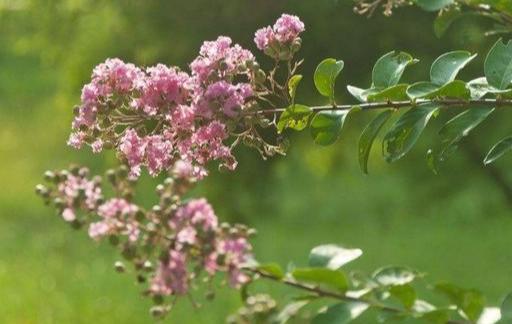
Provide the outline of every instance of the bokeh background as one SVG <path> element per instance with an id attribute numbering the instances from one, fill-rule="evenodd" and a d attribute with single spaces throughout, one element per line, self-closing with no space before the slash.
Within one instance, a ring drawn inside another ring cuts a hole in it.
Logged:
<path id="1" fill-rule="evenodd" d="M 309 78 L 318 62 L 327 56 L 345 60 L 345 69 L 337 87 L 340 102 L 349 102 L 345 87 L 347 82 L 362 87 L 369 86 L 372 63 L 382 54 L 394 49 L 407 50 L 422 61 L 407 71 L 405 78 L 411 80 L 425 79 L 432 59 L 448 50 L 467 49 L 482 55 L 463 72 L 467 78 L 481 76 L 483 56 L 496 38 L 482 35 L 488 23 L 475 18 L 459 22 L 439 41 L 432 32 L 433 15 L 414 9 L 399 10 L 390 19 L 377 15 L 371 19 L 354 15 L 351 0 L 257 0 L 116 0 L 0 0 L 0 323 L 150 323 L 149 301 L 140 296 L 140 289 L 130 275 L 117 275 L 112 268 L 117 255 L 109 245 L 92 242 L 84 232 L 74 232 L 35 196 L 33 189 L 46 169 L 66 167 L 73 161 L 90 165 L 95 172 L 102 172 L 116 162 L 108 153 L 94 156 L 89 152 L 77 152 L 65 146 L 74 106 L 79 99 L 81 85 L 87 82 L 93 67 L 108 57 L 118 57 L 144 66 L 161 62 L 185 67 L 195 56 L 202 41 L 226 34 L 245 47 L 255 50 L 252 40 L 254 31 L 261 26 L 271 24 L 283 11 L 299 15 L 307 25 L 301 55 L 307 60 L 302 71 L 307 78 L 300 88 L 298 100 L 307 103 L 322 103 Z M 259 233 L 254 242 L 257 259 L 268 261 L 305 263 L 309 248 L 323 242 L 363 248 L 365 255 L 350 266 L 370 273 L 381 264 L 406 264 L 426 272 L 431 282 L 448 280 L 467 287 L 478 287 L 494 305 L 511 289 L 512 195 L 509 164 L 512 157 L 503 158 L 492 168 L 485 168 L 479 163 L 485 151 L 510 129 L 510 113 L 501 111 L 483 124 L 476 135 L 469 138 L 443 167 L 440 175 L 434 176 L 424 163 L 425 149 L 438 140 L 436 132 L 449 113 L 433 123 L 410 155 L 392 166 L 384 163 L 377 145 L 372 153 L 369 176 L 362 175 L 357 164 L 357 140 L 362 127 L 372 117 L 370 113 L 355 115 L 344 129 L 341 140 L 329 148 L 314 146 L 307 132 L 292 135 L 289 156 L 263 161 L 255 151 L 241 149 L 236 152 L 240 162 L 236 173 L 214 173 L 196 190 L 208 197 L 222 220 L 244 222 L 256 228 Z M 166 323 L 223 323 L 225 316 L 240 307 L 239 293 L 225 289 L 218 292 L 217 299 L 195 312 L 186 301 L 178 304 Z M 152 202 L 154 185 L 160 180 L 144 176 L 139 192 L 145 202 Z M 288 296 L 291 291 L 276 289 L 275 293 Z"/>

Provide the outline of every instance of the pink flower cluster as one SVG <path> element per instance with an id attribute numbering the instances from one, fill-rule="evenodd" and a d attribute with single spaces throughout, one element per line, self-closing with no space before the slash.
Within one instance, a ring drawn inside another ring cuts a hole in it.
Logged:
<path id="1" fill-rule="evenodd" d="M 268 26 L 260 29 L 255 33 L 254 41 L 257 47 L 268 55 L 280 59 L 289 59 L 291 52 L 297 51 L 300 46 L 300 40 L 299 35 L 306 30 L 303 22 L 296 16 L 285 14 L 283 14 L 276 22 L 273 27 Z"/>
<path id="2" fill-rule="evenodd" d="M 139 225 L 135 218 L 138 208 L 137 206 L 123 199 L 117 198 L 113 198 L 98 207 L 97 212 L 102 219 L 98 222 L 94 222 L 89 225 L 89 236 L 92 238 L 97 240 L 103 237 L 111 235 L 126 235 L 131 242 L 135 242 L 138 238 L 140 233 Z"/>
<path id="3" fill-rule="evenodd" d="M 219 226 L 217 218 L 212 208 L 204 198 L 190 201 L 178 209 L 168 223 L 175 234 L 175 243 L 164 260 L 160 262 L 159 266 L 152 280 L 150 288 L 151 293 L 155 295 L 182 295 L 187 293 L 191 281 L 197 274 L 190 265 L 194 263 L 205 269 L 207 275 L 211 277 L 218 271 L 226 271 L 229 276 L 230 286 L 238 287 L 250 279 L 241 270 L 241 266 L 246 262 L 252 247 L 243 235 L 223 232 Z"/>
<path id="4" fill-rule="evenodd" d="M 78 149 L 85 143 L 89 144 L 95 152 L 99 152 L 104 148 L 106 143 L 111 143 L 126 159 L 132 170 L 131 174 L 135 177 L 140 175 L 141 166 L 146 166 L 153 177 L 162 171 L 171 169 L 178 160 L 183 160 L 196 167 L 203 168 L 209 161 L 216 160 L 231 170 L 236 166 L 236 162 L 225 142 L 229 137 L 225 124 L 238 118 L 253 98 L 252 71 L 247 68 L 246 62 L 254 60 L 253 54 L 235 44 L 227 37 L 220 37 L 216 40 L 207 42 L 202 45 L 199 56 L 190 64 L 191 76 L 175 67 L 168 67 L 162 64 L 142 70 L 118 59 L 109 59 L 94 69 L 91 82 L 84 87 L 81 105 L 77 108 L 73 126 L 74 130 L 67 144 Z M 144 129 L 144 123 L 153 120 L 157 125 L 152 130 Z M 205 175 L 204 170 L 195 175 Z M 124 129 L 119 133 L 119 127 Z"/>
<path id="5" fill-rule="evenodd" d="M 81 208 L 90 211 L 95 210 L 97 206 L 102 199 L 103 198 L 101 189 L 98 182 L 93 180 L 89 180 L 86 176 L 89 171 L 85 168 L 81 168 L 76 174 L 66 173 L 64 175 L 65 179 L 58 184 L 57 190 L 59 194 L 59 202 L 61 214 L 65 221 L 70 222 L 77 220 L 77 209 Z"/>

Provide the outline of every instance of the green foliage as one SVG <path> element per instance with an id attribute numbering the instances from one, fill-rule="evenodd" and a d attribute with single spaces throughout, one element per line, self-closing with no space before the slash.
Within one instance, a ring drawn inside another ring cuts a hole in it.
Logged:
<path id="1" fill-rule="evenodd" d="M 512 136 L 507 136 L 509 137 L 504 138 L 492 147 L 484 159 L 484 164 L 491 164 L 512 149 Z"/>
<path id="2" fill-rule="evenodd" d="M 333 244 L 324 245 L 318 246 L 312 249 L 309 256 L 309 266 L 314 267 L 324 267 L 333 270 L 337 270 L 346 264 L 358 258 L 362 255 L 362 250 L 358 249 L 347 249 Z"/>
<path id="3" fill-rule="evenodd" d="M 485 74 L 488 84 L 500 90 L 508 89 L 512 81 L 512 41 L 509 41 L 506 45 L 500 38 L 492 48 L 488 54 L 484 64 Z"/>
<path id="4" fill-rule="evenodd" d="M 368 305 L 364 303 L 354 302 L 347 302 L 345 303 L 341 303 L 329 306 L 327 309 L 321 311 L 312 321 L 313 324 L 345 324 L 350 323 L 368 309 Z"/>
<path id="5" fill-rule="evenodd" d="M 442 9 L 454 3 L 454 0 L 415 0 L 415 1 L 419 6 L 425 10 L 430 11 L 437 11 Z"/>
<path id="6" fill-rule="evenodd" d="M 349 288 L 349 283 L 347 278 L 345 274 L 338 270 L 333 270 L 325 268 L 298 268 L 293 270 L 291 274 L 296 280 L 301 281 L 312 283 L 320 285 L 337 290 L 337 291 L 344 292 Z"/>
<path id="7" fill-rule="evenodd" d="M 485 303 L 485 299 L 482 294 L 475 290 L 464 289 L 450 283 L 441 283 L 436 285 L 436 290 L 442 293 L 449 298 L 449 300 L 455 304 L 467 317 L 470 321 L 475 321 L 479 318 L 482 313 L 484 309 Z"/>
<path id="8" fill-rule="evenodd" d="M 389 266 L 377 270 L 372 277 L 377 283 L 384 286 L 388 286 L 405 285 L 410 283 L 415 280 L 417 276 L 417 272 L 406 267 L 396 266 Z"/>
<path id="9" fill-rule="evenodd" d="M 362 171 L 366 174 L 368 173 L 368 161 L 370 152 L 373 144 L 378 134 L 387 121 L 388 121 L 393 114 L 393 110 L 388 109 L 378 114 L 366 127 L 363 131 L 359 140 L 359 164 Z"/>
<path id="10" fill-rule="evenodd" d="M 339 137 L 345 120 L 348 114 L 348 111 L 323 111 L 316 114 L 313 118 L 310 125 L 311 135 L 313 138 L 315 143 L 321 145 L 329 145 L 334 143 Z"/>
<path id="11" fill-rule="evenodd" d="M 277 130 L 280 134 L 284 129 L 289 128 L 300 131 L 306 128 L 308 124 L 309 119 L 313 112 L 312 109 L 304 105 L 296 104 L 292 104 L 281 114 L 279 120 L 277 124 Z"/>
<path id="12" fill-rule="evenodd" d="M 340 73 L 343 69 L 344 65 L 344 61 L 338 61 L 332 58 L 329 58 L 322 61 L 317 67 L 314 74 L 314 83 L 319 93 L 324 96 L 329 98 L 332 102 L 334 99 L 334 90 L 336 79 Z"/>

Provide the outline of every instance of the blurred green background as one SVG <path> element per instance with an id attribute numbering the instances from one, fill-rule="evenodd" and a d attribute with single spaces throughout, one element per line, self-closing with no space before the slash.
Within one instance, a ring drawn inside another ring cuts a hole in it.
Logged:
<path id="1" fill-rule="evenodd" d="M 495 39 L 482 36 L 487 23 L 474 18 L 460 23 L 439 41 L 432 32 L 433 15 L 414 9 L 399 10 L 390 19 L 378 15 L 371 19 L 354 15 L 350 0 L 257 0 L 144 0 L 103 1 L 96 0 L 0 0 L 0 247 L 0 323 L 150 323 L 149 301 L 140 296 L 140 289 L 130 275 L 118 275 L 111 269 L 117 255 L 109 245 L 93 243 L 84 232 L 74 232 L 32 193 L 45 169 L 66 167 L 73 161 L 89 165 L 98 173 L 115 164 L 112 156 L 73 151 L 65 145 L 72 116 L 72 107 L 79 99 L 81 85 L 88 81 L 92 68 L 107 57 L 119 57 L 145 66 L 160 62 L 185 67 L 195 56 L 202 41 L 228 35 L 244 46 L 254 50 L 253 33 L 259 27 L 270 24 L 283 12 L 298 14 L 308 26 L 303 38 L 304 76 L 311 76 L 317 62 L 326 57 L 343 58 L 346 66 L 337 88 L 340 102 L 351 100 L 344 89 L 347 83 L 363 87 L 369 86 L 372 63 L 382 54 L 394 49 L 407 50 L 422 61 L 407 71 L 405 77 L 410 80 L 425 79 L 432 59 L 448 50 L 465 49 L 480 53 L 479 59 L 463 72 L 468 78 L 482 75 L 482 58 Z M 370 113 L 355 115 L 343 131 L 342 140 L 329 148 L 314 146 L 306 132 L 292 135 L 289 155 L 263 162 L 255 151 L 239 149 L 239 171 L 230 174 L 214 172 L 197 190 L 211 201 L 222 220 L 247 223 L 259 230 L 254 245 L 258 260 L 304 263 L 310 247 L 323 243 L 336 243 L 361 248 L 366 252 L 352 267 L 369 272 L 384 264 L 405 264 L 426 272 L 431 282 L 446 280 L 465 286 L 480 288 L 494 305 L 512 288 L 512 255 L 510 251 L 512 227 L 509 157 L 501 159 L 492 170 L 478 164 L 486 149 L 509 130 L 510 113 L 503 111 L 488 119 L 477 134 L 465 143 L 437 177 L 430 172 L 424 162 L 426 147 L 438 140 L 436 132 L 448 113 L 432 124 L 411 154 L 396 164 L 388 165 L 382 159 L 377 145 L 371 156 L 369 176 L 363 176 L 357 165 L 357 139 L 362 127 L 372 117 Z M 225 316 L 240 307 L 238 292 L 220 289 L 216 300 L 196 311 L 183 299 L 165 322 L 172 323 L 223 323 Z M 320 103 L 311 81 L 301 84 L 299 100 L 306 103 Z M 144 176 L 139 192 L 144 201 L 152 202 L 154 185 L 160 180 Z M 288 297 L 292 291 L 276 289 L 277 294 Z M 270 63 L 261 58 L 262 65 Z"/>

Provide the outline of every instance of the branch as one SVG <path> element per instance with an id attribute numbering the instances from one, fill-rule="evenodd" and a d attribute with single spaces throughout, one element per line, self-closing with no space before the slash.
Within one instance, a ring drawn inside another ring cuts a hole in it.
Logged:
<path id="1" fill-rule="evenodd" d="M 512 99 L 473 99 L 469 100 L 457 99 L 420 99 L 416 100 L 396 101 L 379 102 L 345 105 L 334 105 L 316 106 L 310 107 L 314 112 L 327 111 L 340 111 L 349 110 L 355 107 L 359 107 L 363 110 L 369 110 L 391 108 L 397 109 L 429 104 L 437 104 L 447 108 L 450 107 L 462 107 L 470 105 L 480 105 L 496 107 L 501 107 L 511 105 L 512 107 Z M 284 112 L 287 108 L 278 108 L 272 109 L 261 110 L 255 113 L 264 115 L 280 113 Z"/>
<path id="2" fill-rule="evenodd" d="M 379 303 L 376 303 L 365 299 L 347 296 L 347 295 L 321 289 L 317 286 L 310 285 L 298 282 L 294 280 L 286 278 L 280 278 L 253 268 L 245 268 L 244 270 L 253 274 L 257 275 L 262 278 L 276 282 L 298 289 L 313 293 L 318 296 L 323 297 L 339 300 L 345 302 L 354 302 L 367 304 L 368 306 L 380 309 L 381 310 L 393 313 L 402 313 L 405 311 L 402 309 L 393 307 Z M 471 322 L 454 320 L 449 320 L 446 324 L 468 324 Z"/>

